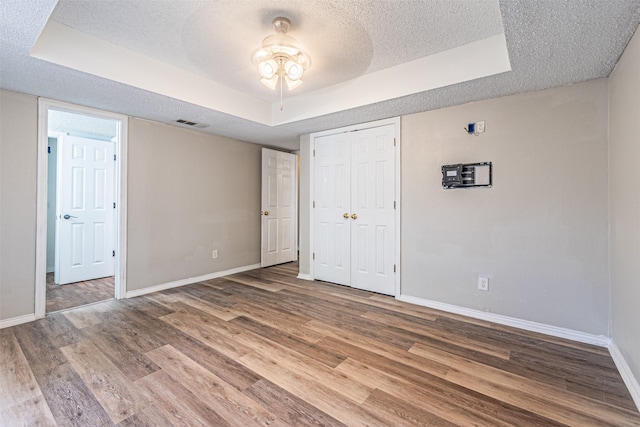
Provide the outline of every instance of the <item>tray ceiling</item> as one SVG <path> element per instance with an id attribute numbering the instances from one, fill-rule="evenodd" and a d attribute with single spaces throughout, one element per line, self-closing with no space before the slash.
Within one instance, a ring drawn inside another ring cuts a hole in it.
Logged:
<path id="1" fill-rule="evenodd" d="M 115 1 L 39 0 L 27 3 L 19 0 L 0 3 L 0 87 L 173 124 L 179 117 L 207 125 L 205 131 L 246 141 L 296 149 L 300 134 L 473 101 L 608 76 L 640 21 L 640 0 L 526 1 L 509 0 L 341 1 L 144 1 L 122 0 Z M 284 93 L 284 111 L 279 110 L 279 95 L 261 85 L 250 57 L 264 37 L 274 32 L 270 22 L 278 15 L 292 20 L 291 33 L 311 55 L 312 63 L 300 88 Z"/>

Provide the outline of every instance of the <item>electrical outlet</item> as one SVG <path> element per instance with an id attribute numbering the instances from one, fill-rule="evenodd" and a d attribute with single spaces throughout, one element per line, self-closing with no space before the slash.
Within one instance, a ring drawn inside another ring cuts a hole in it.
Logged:
<path id="1" fill-rule="evenodd" d="M 483 133 L 485 130 L 485 122 L 484 120 L 476 123 L 476 133 Z"/>
<path id="2" fill-rule="evenodd" d="M 478 289 L 484 291 L 488 291 L 489 289 L 489 278 L 480 276 L 478 279 Z"/>
<path id="3" fill-rule="evenodd" d="M 218 256 L 218 250 L 213 250 L 212 253 L 212 259 L 216 259 Z"/>

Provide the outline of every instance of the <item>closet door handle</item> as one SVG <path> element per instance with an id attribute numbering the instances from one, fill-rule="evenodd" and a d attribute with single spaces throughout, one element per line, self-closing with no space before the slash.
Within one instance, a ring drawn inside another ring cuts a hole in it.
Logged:
<path id="1" fill-rule="evenodd" d="M 357 213 L 356 215 L 355 213 L 351 215 L 351 218 L 355 220 L 356 218 L 357 220 L 358 215 L 357 217 Z"/>
<path id="2" fill-rule="evenodd" d="M 349 214 L 348 213 L 344 213 L 343 216 L 343 218 L 347 219 L 349 218 Z"/>

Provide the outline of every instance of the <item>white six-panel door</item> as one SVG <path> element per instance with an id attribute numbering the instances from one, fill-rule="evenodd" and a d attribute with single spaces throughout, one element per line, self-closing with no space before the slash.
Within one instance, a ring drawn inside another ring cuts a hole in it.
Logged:
<path id="1" fill-rule="evenodd" d="M 396 150 L 394 144 L 395 126 L 390 125 L 350 132 L 323 136 L 315 138 L 314 191 L 314 278 L 390 295 L 395 293 L 394 265 L 395 261 L 395 162 Z"/>
<path id="2" fill-rule="evenodd" d="M 314 240 L 315 244 L 314 252 L 315 256 L 314 263 L 315 278 L 321 280 L 344 285 L 350 285 L 351 268 L 351 256 L 350 241 L 351 237 L 350 224 L 351 184 L 350 161 L 351 155 L 350 134 L 342 133 L 316 138 L 315 143 L 315 177 Z"/>
<path id="3" fill-rule="evenodd" d="M 293 154 L 262 148 L 262 221 L 261 244 L 262 248 L 261 265 L 264 267 L 297 260 L 296 240 L 297 236 L 297 157 Z"/>
<path id="4" fill-rule="evenodd" d="M 395 157 L 394 138 L 395 130 L 393 126 L 377 127 L 352 133 L 353 139 L 351 146 L 351 251 L 352 257 L 351 286 L 358 288 L 390 295 L 395 293 L 394 263 L 395 255 Z"/>
<path id="5" fill-rule="evenodd" d="M 58 143 L 58 164 L 56 238 L 56 266 L 54 281 L 58 284 L 72 283 L 114 275 L 114 199 L 114 143 L 65 135 Z"/>

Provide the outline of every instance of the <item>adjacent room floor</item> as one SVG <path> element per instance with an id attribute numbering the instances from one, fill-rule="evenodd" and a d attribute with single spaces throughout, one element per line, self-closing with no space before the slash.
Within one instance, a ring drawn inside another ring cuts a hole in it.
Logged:
<path id="1" fill-rule="evenodd" d="M 404 303 L 389 297 L 331 284 L 296 279 L 297 264 L 288 264 L 239 274 L 125 300 L 115 300 L 52 314 L 41 320 L 0 330 L 0 420 L 2 425 L 164 425 L 411 426 L 639 426 L 640 416 L 606 349 L 546 336 Z"/>
<path id="2" fill-rule="evenodd" d="M 51 313 L 71 308 L 108 300 L 113 299 L 115 295 L 114 286 L 114 276 L 86 281 L 61 285 L 54 284 L 54 273 L 47 273 L 46 280 L 46 313 Z"/>

